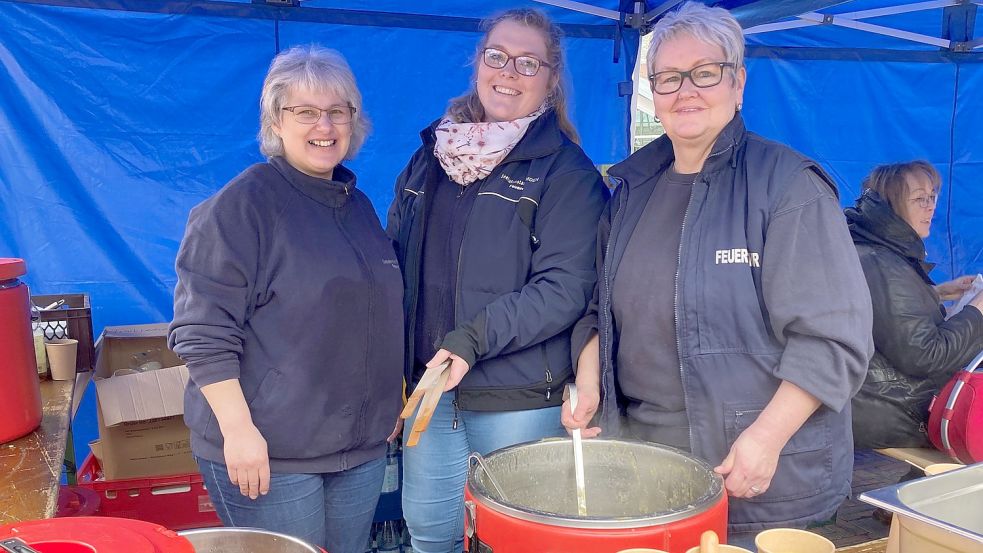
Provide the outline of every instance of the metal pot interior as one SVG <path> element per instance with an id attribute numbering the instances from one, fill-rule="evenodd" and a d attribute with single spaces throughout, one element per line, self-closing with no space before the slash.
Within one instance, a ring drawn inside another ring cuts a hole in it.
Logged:
<path id="1" fill-rule="evenodd" d="M 629 527 L 670 522 L 694 515 L 712 506 L 723 495 L 723 481 L 706 463 L 677 450 L 648 443 L 624 440 L 592 439 L 583 441 L 587 503 L 587 516 L 578 516 L 572 439 L 548 439 L 501 449 L 484 458 L 483 467 L 475 464 L 470 470 L 468 484 L 477 500 L 497 510 L 532 520 L 599 521 L 612 521 L 612 527 Z M 485 468 L 502 490 L 503 498 L 491 482 Z M 574 523 L 570 526 L 593 526 Z"/>

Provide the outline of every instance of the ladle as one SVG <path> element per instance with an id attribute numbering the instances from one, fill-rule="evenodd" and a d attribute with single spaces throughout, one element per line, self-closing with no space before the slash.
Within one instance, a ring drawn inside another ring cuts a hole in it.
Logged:
<path id="1" fill-rule="evenodd" d="M 581 431 L 579 428 L 572 430 L 572 436 L 574 448 L 574 459 L 576 480 L 578 513 L 581 517 L 587 515 L 583 451 Z M 566 390 L 570 403 L 571 414 L 575 411 L 577 406 L 577 389 L 575 384 L 571 383 L 566 385 Z"/>

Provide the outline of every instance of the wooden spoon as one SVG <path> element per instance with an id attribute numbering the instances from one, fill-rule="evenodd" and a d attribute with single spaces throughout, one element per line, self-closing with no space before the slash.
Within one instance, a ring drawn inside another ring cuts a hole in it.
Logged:
<path id="1" fill-rule="evenodd" d="M 713 530 L 707 530 L 701 534 L 700 543 L 700 553 L 719 553 L 719 538 Z"/>

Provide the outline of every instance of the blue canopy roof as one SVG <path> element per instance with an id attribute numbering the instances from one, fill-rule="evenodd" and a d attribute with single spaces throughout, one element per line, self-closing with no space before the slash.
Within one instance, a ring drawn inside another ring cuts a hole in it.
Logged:
<path id="1" fill-rule="evenodd" d="M 30 270 L 27 280 L 38 293 L 89 292 L 97 325 L 169 320 L 174 279 L 173 263 L 189 209 L 260 157 L 256 143 L 259 90 L 268 64 L 277 51 L 295 44 L 317 42 L 341 51 L 355 70 L 375 130 L 352 167 L 381 215 L 390 201 L 392 182 L 418 143 L 417 131 L 442 113 L 447 99 L 466 89 L 479 19 L 511 6 L 532 6 L 544 9 L 566 29 L 573 116 L 587 152 L 597 164 L 615 163 L 629 154 L 630 76 L 634 67 L 639 31 L 678 2 L 597 0 L 577 4 L 567 0 L 505 1 L 305 0 L 295 7 L 259 4 L 243 0 L 0 0 L 0 255 L 26 258 Z M 731 8 L 748 29 L 748 81 L 744 112 L 751 130 L 790 144 L 821 162 L 840 182 L 844 204 L 852 203 L 863 175 L 875 164 L 919 157 L 932 161 L 943 173 L 945 185 L 929 246 L 930 258 L 941 263 L 937 278 L 983 270 L 983 238 L 979 234 L 983 148 L 973 137 L 983 125 L 983 54 L 978 46 L 983 18 L 975 17 L 979 2 L 900 2 L 885 0 L 737 0 L 711 3 Z M 947 40 L 948 48 L 870 32 L 870 26 Z M 856 13 L 900 6 L 902 13 Z M 811 22 L 818 18 L 819 25 L 771 30 Z"/>

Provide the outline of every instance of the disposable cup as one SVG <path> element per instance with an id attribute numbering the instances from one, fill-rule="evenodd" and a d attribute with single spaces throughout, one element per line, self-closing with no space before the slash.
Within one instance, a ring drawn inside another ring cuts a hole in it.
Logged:
<path id="1" fill-rule="evenodd" d="M 74 339 L 55 339 L 45 343 L 45 347 L 50 369 L 51 378 L 54 380 L 74 380 L 76 371 L 76 360 L 78 341 Z"/>
<path id="2" fill-rule="evenodd" d="M 759 553 L 834 553 L 835 545 L 829 540 L 817 534 L 803 530 L 784 528 L 777 528 L 764 531 L 758 534 L 755 539 L 755 544 Z"/>
<path id="3" fill-rule="evenodd" d="M 753 553 L 749 550 L 741 547 L 731 545 L 723 544 L 719 544 L 715 546 L 717 552 L 722 553 Z M 686 553 L 701 553 L 700 546 L 696 546 L 688 549 Z"/>

